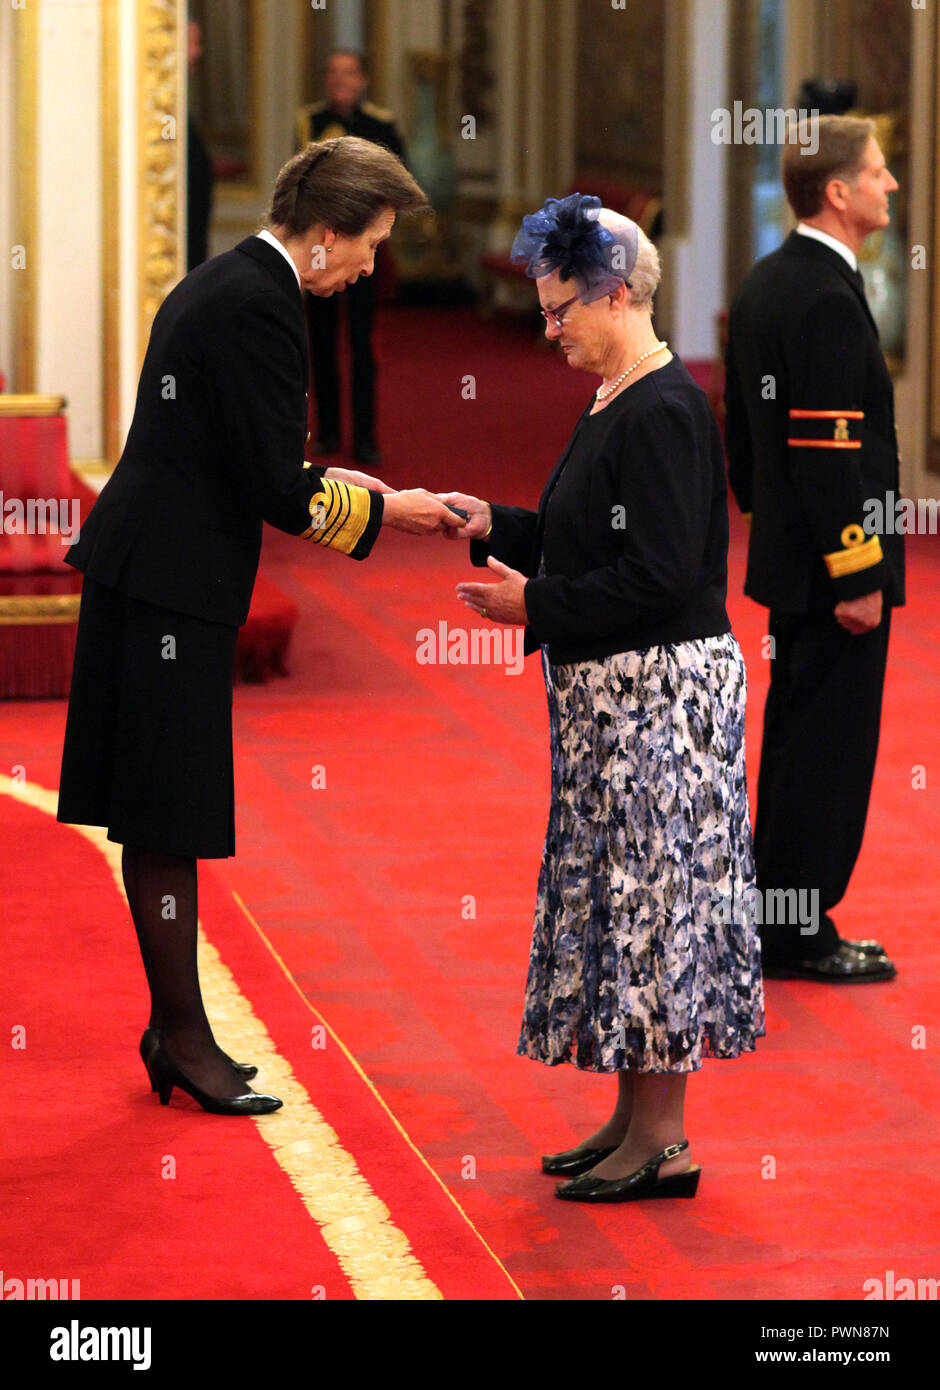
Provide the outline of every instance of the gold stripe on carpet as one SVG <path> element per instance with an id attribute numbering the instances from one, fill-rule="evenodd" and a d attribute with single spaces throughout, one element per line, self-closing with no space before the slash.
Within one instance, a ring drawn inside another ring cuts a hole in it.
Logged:
<path id="1" fill-rule="evenodd" d="M 445 1194 L 510 1284 L 520 1299 L 524 1299 L 523 1293 L 510 1274 L 443 1181 L 414 1143 L 359 1063 L 304 993 L 287 966 L 238 894 L 232 889 L 233 897 L 299 997 L 341 1050 L 362 1081 L 393 1122 L 405 1141 Z"/>
<path id="2" fill-rule="evenodd" d="M 310 1213 L 359 1300 L 441 1300 L 443 1296 L 412 1252 L 406 1235 L 391 1221 L 389 1211 L 358 1170 L 353 1156 L 342 1147 L 336 1134 L 315 1107 L 286 1060 L 278 1054 L 268 1032 L 199 925 L 198 963 L 203 996 L 219 1045 L 248 1055 L 260 1068 L 253 1087 L 264 1092 L 268 1087 L 285 1102 L 281 1111 L 252 1119 Z M 0 791 L 55 818 L 59 796 L 56 791 L 0 774 Z M 108 840 L 105 828 L 71 825 L 103 854 L 124 900 L 120 845 Z"/>

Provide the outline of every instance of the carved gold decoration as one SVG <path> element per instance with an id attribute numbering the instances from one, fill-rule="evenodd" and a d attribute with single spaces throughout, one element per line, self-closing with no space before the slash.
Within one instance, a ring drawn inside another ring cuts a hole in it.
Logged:
<path id="1" fill-rule="evenodd" d="M 34 389 L 36 377 L 37 225 L 37 134 L 38 127 L 37 84 L 37 6 L 31 4 L 25 8 L 15 8 L 13 16 L 16 47 L 15 73 L 16 89 L 16 174 L 15 178 L 17 215 L 14 224 L 14 243 L 25 247 L 25 268 L 14 271 L 16 328 L 15 343 L 15 383 L 20 391 L 29 392 Z"/>
<path id="2" fill-rule="evenodd" d="M 138 170 L 139 356 L 143 359 L 153 319 L 161 303 L 183 273 L 185 215 L 182 178 L 186 135 L 181 34 L 176 0 L 138 0 Z"/>
<path id="3" fill-rule="evenodd" d="M 101 127 L 102 185 L 101 208 L 102 228 L 102 435 L 105 458 L 112 466 L 116 463 L 121 447 L 120 396 L 120 244 L 120 19 L 119 0 L 101 0 Z"/>
<path id="4" fill-rule="evenodd" d="M 933 199 L 934 207 L 931 268 L 931 314 L 930 339 L 932 350 L 929 355 L 928 405 L 929 409 L 928 449 L 926 463 L 928 474 L 940 475 L 940 258 L 940 179 L 935 178 Z M 935 35 L 933 71 L 935 83 L 940 73 L 940 22 L 934 19 Z M 932 160 L 935 169 L 940 158 L 940 121 L 935 121 L 932 145 Z M 925 485 L 932 491 L 936 484 L 931 478 Z"/>

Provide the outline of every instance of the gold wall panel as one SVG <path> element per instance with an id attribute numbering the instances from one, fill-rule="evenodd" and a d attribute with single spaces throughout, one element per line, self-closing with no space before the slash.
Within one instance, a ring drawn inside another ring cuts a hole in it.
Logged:
<path id="1" fill-rule="evenodd" d="M 137 14 L 138 168 L 138 216 L 139 358 L 143 360 L 153 319 L 161 303 L 183 273 L 185 213 L 181 192 L 186 134 L 182 58 L 182 35 L 179 30 L 177 0 L 138 0 Z"/>
<path id="2" fill-rule="evenodd" d="M 38 273 L 37 250 L 37 131 L 38 127 L 37 84 L 37 3 L 14 11 L 16 30 L 16 101 L 17 113 L 15 159 L 16 206 L 19 214 L 15 223 L 15 242 L 25 248 L 25 268 L 15 272 L 15 329 L 14 386 L 19 393 L 29 393 L 35 391 L 36 373 L 36 326 Z"/>

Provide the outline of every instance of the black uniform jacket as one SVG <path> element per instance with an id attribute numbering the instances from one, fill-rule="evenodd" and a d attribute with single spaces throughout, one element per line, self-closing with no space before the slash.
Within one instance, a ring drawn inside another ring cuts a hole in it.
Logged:
<path id="1" fill-rule="evenodd" d="M 297 114 L 297 136 L 300 149 L 311 140 L 317 141 L 345 135 L 353 135 L 385 146 L 401 160 L 405 161 L 405 150 L 391 111 L 366 101 L 355 107 L 348 115 L 337 112 L 325 100 L 302 107 Z"/>
<path id="2" fill-rule="evenodd" d="M 263 522 L 362 559 L 369 553 L 382 522 L 382 494 L 325 479 L 322 469 L 303 463 L 306 423 L 307 351 L 301 291 L 290 265 L 275 247 L 253 235 L 233 249 L 198 266 L 175 287 L 156 313 L 141 374 L 133 420 L 121 458 L 65 558 L 98 582 L 138 599 L 213 622 L 239 626 L 247 616 L 260 553 Z"/>
<path id="3" fill-rule="evenodd" d="M 471 562 L 483 566 L 490 554 L 529 577 L 525 589 L 527 615 L 524 646 L 526 655 L 544 643 L 553 664 L 599 659 L 619 652 L 722 635 L 731 631 L 726 609 L 728 527 L 726 470 L 720 432 L 705 395 L 677 356 L 662 368 L 643 377 L 600 412 L 590 415 L 591 400 L 543 490 L 538 510 L 493 505 L 493 527 L 488 539 L 470 543 Z"/>
<path id="4" fill-rule="evenodd" d="M 745 592 L 758 602 L 783 613 L 815 611 L 881 589 L 888 604 L 904 604 L 904 536 L 886 533 L 872 522 L 895 513 L 886 494 L 901 495 L 892 385 L 864 293 L 862 278 L 837 251 L 794 230 L 780 249 L 761 259 L 750 271 L 731 305 L 726 359 L 725 438 L 731 487 L 743 513 L 752 515 Z M 880 498 L 880 509 L 864 505 Z"/>

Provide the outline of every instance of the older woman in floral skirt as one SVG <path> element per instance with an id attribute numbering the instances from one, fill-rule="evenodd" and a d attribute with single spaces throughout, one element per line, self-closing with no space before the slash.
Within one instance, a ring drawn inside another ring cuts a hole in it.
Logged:
<path id="1" fill-rule="evenodd" d="M 441 496 L 470 513 L 466 525 L 452 534 L 471 540 L 472 562 L 490 567 L 493 583 L 461 583 L 457 594 L 490 621 L 526 625 L 526 651 L 541 649 L 550 721 L 552 789 L 518 1052 L 551 1066 L 568 1060 L 580 1069 L 618 1074 L 618 1093 L 612 1116 L 574 1148 L 542 1158 L 542 1171 L 567 1179 L 555 1189 L 560 1198 L 598 1203 L 695 1194 L 699 1177 L 683 1124 L 686 1081 L 706 1057 L 733 1058 L 752 1050 L 765 1031 L 758 933 L 751 915 L 754 876 L 744 757 L 745 667 L 725 610 L 728 533 L 725 466 L 720 436 L 703 392 L 652 327 L 652 298 L 659 279 L 658 253 L 635 224 L 600 206 L 599 199 L 575 194 L 525 218 L 512 252 L 536 280 L 548 339 L 559 342 L 569 365 L 602 378 L 546 484 L 537 510 L 499 506 L 456 491 Z"/>

